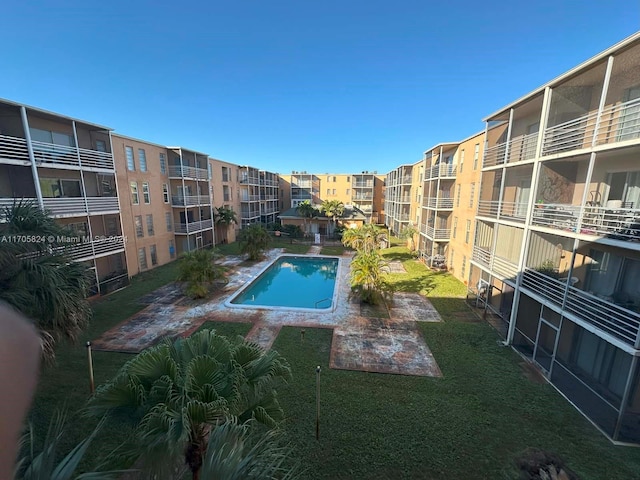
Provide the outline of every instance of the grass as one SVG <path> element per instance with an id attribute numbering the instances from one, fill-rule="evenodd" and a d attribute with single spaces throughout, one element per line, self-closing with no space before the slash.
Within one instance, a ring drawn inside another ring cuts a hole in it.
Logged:
<path id="1" fill-rule="evenodd" d="M 341 246 L 323 246 L 320 253 L 322 255 L 327 255 L 340 256 L 344 254 L 346 252 L 352 250 L 345 247 L 340 245 Z"/>
<path id="2" fill-rule="evenodd" d="M 278 391 L 286 416 L 283 427 L 290 437 L 296 455 L 306 467 L 305 479 L 397 478 L 464 479 L 511 479 L 517 476 L 513 470 L 513 458 L 527 447 L 543 448 L 559 454 L 582 480 L 606 478 L 610 480 L 640 478 L 640 449 L 613 446 L 549 385 L 533 383 L 522 374 L 520 358 L 509 348 L 499 347 L 496 333 L 484 322 L 468 323 L 459 321 L 457 312 L 469 312 L 464 300 L 465 287 L 449 274 L 432 272 L 412 257 L 405 248 L 396 245 L 382 252 L 386 259 L 402 261 L 407 273 L 391 274 L 388 281 L 399 290 L 419 292 L 429 297 L 446 322 L 419 324 L 420 329 L 444 375 L 439 379 L 335 370 L 328 368 L 332 330 L 307 328 L 304 342 L 300 341 L 299 328 L 284 327 L 273 346 L 292 364 L 293 380 Z M 44 368 L 31 416 L 38 432 L 44 434 L 53 410 L 64 403 L 73 415 L 67 441 L 61 450 L 65 452 L 90 432 L 95 423 L 78 416 L 88 397 L 87 361 L 84 341 L 94 338 L 144 307 L 136 302 L 139 297 L 173 280 L 177 265 L 173 263 L 135 277 L 130 287 L 94 303 L 94 322 L 76 345 L 60 345 L 57 366 Z M 92 466 L 102 453 L 117 445 L 130 432 L 121 424 L 110 422 L 92 446 L 83 465 Z M 130 355 L 94 352 L 94 361 L 97 385 L 111 379 Z M 201 328 L 215 328 L 221 335 L 245 335 L 252 325 L 244 323 L 207 322 Z M 321 439 L 315 441 L 315 365 L 321 365 Z"/>
<path id="3" fill-rule="evenodd" d="M 198 330 L 209 329 L 214 329 L 218 335 L 225 336 L 229 338 L 234 338 L 239 335 L 243 337 L 249 332 L 253 325 L 249 323 L 227 322 L 209 321 L 204 323 Z"/>

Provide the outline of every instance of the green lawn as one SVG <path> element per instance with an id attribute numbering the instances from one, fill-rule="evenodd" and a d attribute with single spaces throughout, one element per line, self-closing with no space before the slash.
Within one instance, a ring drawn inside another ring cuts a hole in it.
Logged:
<path id="1" fill-rule="evenodd" d="M 320 253 L 322 255 L 330 255 L 339 256 L 343 255 L 346 251 L 350 251 L 352 250 L 345 247 L 340 245 L 341 246 L 323 246 Z"/>
<path id="2" fill-rule="evenodd" d="M 253 325 L 250 323 L 224 322 L 209 321 L 204 323 L 198 330 L 209 329 L 215 330 L 218 335 L 225 336 L 229 338 L 233 338 L 239 335 L 245 337 Z"/>
<path id="3" fill-rule="evenodd" d="M 328 368 L 332 330 L 307 328 L 304 343 L 300 341 L 299 328 L 284 327 L 273 346 L 292 364 L 293 380 L 278 393 L 287 416 L 284 426 L 298 457 L 306 467 L 305 479 L 383 479 L 394 478 L 465 479 L 509 479 L 517 477 L 512 470 L 512 458 L 526 447 L 539 447 L 559 453 L 582 479 L 626 480 L 640 477 L 640 449 L 613 446 L 550 386 L 531 382 L 522 374 L 521 358 L 509 348 L 499 346 L 497 334 L 485 323 L 464 323 L 454 314 L 468 310 L 464 300 L 465 287 L 449 274 L 432 272 L 413 258 L 404 247 L 395 246 L 383 251 L 386 260 L 401 260 L 408 273 L 390 275 L 389 280 L 398 290 L 420 292 L 428 296 L 444 318 L 444 323 L 426 323 L 419 326 L 444 375 L 440 379 L 332 370 Z M 177 269 L 173 263 L 135 277 L 130 287 L 94 303 L 94 322 L 76 346 L 63 345 L 58 349 L 57 366 L 44 368 L 31 417 L 39 432 L 44 432 L 52 412 L 58 406 L 65 405 L 72 414 L 67 449 L 89 432 L 95 423 L 77 414 L 88 398 L 88 386 L 85 341 L 96 337 L 142 308 L 137 298 L 173 280 Z M 90 465 L 126 437 L 128 431 L 122 424 L 110 424 L 91 447 L 85 465 Z M 111 378 L 130 355 L 94 352 L 96 380 L 99 384 Z M 322 365 L 322 417 L 320 442 L 315 441 L 315 365 Z M 207 322 L 201 328 L 215 328 L 219 333 L 232 336 L 246 334 L 251 326 L 241 323 Z"/>

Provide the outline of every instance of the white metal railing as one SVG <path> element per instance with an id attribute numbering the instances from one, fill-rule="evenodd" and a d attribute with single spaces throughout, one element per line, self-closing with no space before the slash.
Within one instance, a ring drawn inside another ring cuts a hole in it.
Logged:
<path id="1" fill-rule="evenodd" d="M 542 273 L 530 268 L 525 268 L 522 277 L 522 287 L 526 288 L 539 295 L 550 300 L 557 305 L 562 306 L 564 296 L 564 292 L 566 288 L 566 283 L 552 278 Z"/>
<path id="2" fill-rule="evenodd" d="M 262 215 L 266 215 L 276 213 L 278 213 L 278 208 L 271 208 L 267 209 L 262 209 L 261 212 Z"/>
<path id="3" fill-rule="evenodd" d="M 241 211 L 240 216 L 243 219 L 248 219 L 255 218 L 260 216 L 260 211 L 258 210 L 254 210 L 256 211 Z"/>
<path id="4" fill-rule="evenodd" d="M 640 98 L 630 101 L 605 107 L 602 112 L 596 139 L 597 145 L 627 140 L 635 139 L 640 137 Z"/>
<path id="5" fill-rule="evenodd" d="M 297 181 L 292 181 L 292 187 L 295 188 L 312 188 L 312 182 L 309 180 L 299 180 Z"/>
<path id="6" fill-rule="evenodd" d="M 278 184 L 279 184 L 277 180 L 269 180 L 260 178 L 260 185 L 265 186 L 278 186 Z"/>
<path id="7" fill-rule="evenodd" d="M 566 204 L 547 204 L 537 203 L 532 213 L 532 224 L 535 225 L 570 231 L 576 231 L 578 218 L 580 207 Z"/>
<path id="8" fill-rule="evenodd" d="M 54 217 L 80 215 L 92 214 L 115 213 L 119 212 L 118 197 L 87 197 L 85 203 L 85 197 L 73 197 L 69 198 L 43 198 L 44 208 Z M 38 204 L 37 199 L 33 198 L 16 199 L 10 198 L 0 198 L 0 207 L 11 207 L 16 202 L 21 201 L 29 201 L 36 205 Z"/>
<path id="9" fill-rule="evenodd" d="M 171 165 L 168 169 L 169 173 L 169 177 L 186 178 L 191 178 L 199 180 L 209 180 L 209 173 L 207 169 L 184 165 Z"/>
<path id="10" fill-rule="evenodd" d="M 29 161 L 30 159 L 28 154 L 27 143 L 25 139 L 10 136 L 0 135 L 0 158 L 10 160 Z"/>
<path id="11" fill-rule="evenodd" d="M 260 183 L 260 178 L 256 176 L 246 175 L 240 175 L 239 179 L 239 183 L 244 184 L 250 184 L 259 185 Z"/>
<path id="12" fill-rule="evenodd" d="M 435 228 L 431 226 L 426 226 L 426 236 L 434 240 L 449 240 L 450 238 L 451 230 L 447 228 Z"/>
<path id="13" fill-rule="evenodd" d="M 372 188 L 373 186 L 373 182 L 371 181 L 363 181 L 365 182 L 360 181 L 356 181 L 352 183 L 352 187 L 355 188 Z"/>
<path id="14" fill-rule="evenodd" d="M 594 132 L 598 111 L 592 111 L 580 117 L 546 129 L 544 133 L 542 151 L 543 156 L 574 150 L 591 146 L 591 140 Z"/>
<path id="15" fill-rule="evenodd" d="M 240 201 L 243 202 L 249 202 L 258 201 L 260 200 L 260 196 L 258 195 L 242 195 Z"/>
<path id="16" fill-rule="evenodd" d="M 77 261 L 99 256 L 115 253 L 124 249 L 124 240 L 123 236 L 103 237 L 105 238 L 94 239 L 93 241 L 73 244 L 67 248 L 67 253 L 72 259 Z"/>
<path id="17" fill-rule="evenodd" d="M 500 202 L 500 217 L 506 217 L 510 219 L 524 222 L 528 206 L 528 202 Z"/>
<path id="18" fill-rule="evenodd" d="M 508 260 L 494 254 L 493 261 L 492 270 L 505 278 L 509 278 L 516 279 L 518 272 L 518 268 L 516 264 Z"/>
<path id="19" fill-rule="evenodd" d="M 410 215 L 405 213 L 406 214 L 399 214 L 395 217 L 400 221 L 407 221 L 410 219 Z"/>
<path id="20" fill-rule="evenodd" d="M 205 195 L 172 195 L 171 200 L 172 206 L 188 206 L 207 205 L 211 204 L 210 197 Z"/>
<path id="21" fill-rule="evenodd" d="M 490 147 L 485 149 L 483 156 L 483 167 L 487 167 L 491 166 L 500 165 L 505 162 L 506 142 Z"/>
<path id="22" fill-rule="evenodd" d="M 444 197 L 427 197 L 426 201 L 424 205 L 430 208 L 448 209 L 452 209 L 454 205 L 454 202 L 452 198 Z"/>
<path id="23" fill-rule="evenodd" d="M 175 233 L 180 233 L 184 234 L 195 233 L 195 232 L 207 229 L 212 228 L 212 222 L 213 221 L 210 219 L 185 223 L 176 223 L 174 227 Z"/>
<path id="24" fill-rule="evenodd" d="M 477 215 L 480 216 L 493 217 L 497 217 L 499 209 L 500 201 L 495 201 L 481 200 L 478 202 Z"/>
<path id="25" fill-rule="evenodd" d="M 357 200 L 371 200 L 373 199 L 373 195 L 371 193 L 363 194 L 357 193 L 353 195 L 352 194 L 352 199 Z"/>
<path id="26" fill-rule="evenodd" d="M 83 168 L 96 168 L 114 170 L 114 165 L 112 153 L 102 152 L 80 148 L 37 141 L 31 141 L 36 162 L 79 167 L 81 162 Z M 77 159 L 79 155 L 80 161 Z"/>
<path id="27" fill-rule="evenodd" d="M 399 184 L 411 184 L 412 182 L 412 176 L 410 175 L 404 175 L 406 176 L 402 176 L 399 180 Z"/>
<path id="28" fill-rule="evenodd" d="M 398 202 L 403 203 L 410 203 L 411 201 L 411 196 L 409 195 L 403 195 L 405 196 L 401 196 L 398 198 Z"/>
<path id="29" fill-rule="evenodd" d="M 277 200 L 279 199 L 278 195 L 263 195 L 261 199 L 264 200 Z"/>
<path id="30" fill-rule="evenodd" d="M 538 133 L 538 132 L 515 137 L 509 141 L 509 149 L 507 154 L 506 163 L 512 163 L 532 159 L 535 157 Z"/>
<path id="31" fill-rule="evenodd" d="M 446 164 L 438 164 L 426 169 L 425 174 L 425 179 L 441 177 L 455 177 L 457 170 L 456 165 L 452 164 L 444 163 Z"/>
<path id="32" fill-rule="evenodd" d="M 474 245 L 472 255 L 472 259 L 477 262 L 485 266 L 490 267 L 491 265 L 492 255 L 488 249 L 477 246 Z"/>
<path id="33" fill-rule="evenodd" d="M 620 240 L 640 240 L 640 209 L 624 208 L 611 208 L 591 206 L 585 206 L 580 231 L 582 233 L 602 236 L 607 235 Z"/>

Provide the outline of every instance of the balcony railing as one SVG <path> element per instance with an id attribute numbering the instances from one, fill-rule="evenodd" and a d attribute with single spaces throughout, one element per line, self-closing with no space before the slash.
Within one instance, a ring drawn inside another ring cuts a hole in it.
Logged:
<path id="1" fill-rule="evenodd" d="M 412 182 L 412 176 L 410 175 L 407 175 L 400 177 L 398 183 L 401 184 L 411 184 Z"/>
<path id="2" fill-rule="evenodd" d="M 112 153 L 100 152 L 92 150 L 37 141 L 31 141 L 36 162 L 41 163 L 59 165 L 65 165 L 77 167 L 90 168 L 114 170 L 114 165 Z"/>
<path id="3" fill-rule="evenodd" d="M 106 237 L 95 239 L 89 242 L 74 244 L 68 247 L 67 254 L 74 260 L 78 261 L 93 258 L 95 253 L 95 257 L 103 256 L 119 252 L 124 250 L 124 236 L 104 236 Z"/>
<path id="4" fill-rule="evenodd" d="M 239 183 L 244 184 L 248 184 L 259 185 L 260 181 L 259 177 L 253 176 L 247 176 L 241 175 L 239 178 Z"/>
<path id="5" fill-rule="evenodd" d="M 457 169 L 456 165 L 447 163 L 435 165 L 427 169 L 425 173 L 425 179 L 443 177 L 455 177 L 456 175 Z"/>
<path id="6" fill-rule="evenodd" d="M 595 127 L 597 115 L 598 111 L 593 111 L 583 116 L 546 129 L 544 133 L 542 151 L 543 156 L 579 149 L 591 146 L 591 141 Z"/>
<path id="7" fill-rule="evenodd" d="M 399 221 L 409 221 L 410 217 L 410 215 L 405 213 L 406 214 L 397 214 L 395 218 Z"/>
<path id="8" fill-rule="evenodd" d="M 276 180 L 261 179 L 263 178 L 260 179 L 260 185 L 263 186 L 268 186 L 277 187 L 279 184 L 280 183 Z"/>
<path id="9" fill-rule="evenodd" d="M 188 195 L 182 196 L 178 195 L 176 196 L 172 196 L 171 199 L 172 206 L 183 207 L 195 206 L 202 205 L 210 205 L 211 201 L 209 196 L 201 195 Z"/>
<path id="10" fill-rule="evenodd" d="M 492 271 L 505 278 L 514 279 L 516 278 L 518 273 L 518 269 L 517 265 L 510 261 L 494 254 L 493 259 Z"/>
<path id="11" fill-rule="evenodd" d="M 299 180 L 297 181 L 293 181 L 291 182 L 292 188 L 312 188 L 312 181 L 308 180 Z"/>
<path id="12" fill-rule="evenodd" d="M 28 162 L 30 159 L 28 153 L 27 144 L 26 140 L 21 138 L 2 135 L 0 135 L 0 159 L 23 161 Z"/>
<path id="13" fill-rule="evenodd" d="M 483 156 L 483 167 L 488 167 L 492 166 L 501 165 L 505 162 L 506 142 L 495 145 L 485 149 Z"/>
<path id="14" fill-rule="evenodd" d="M 181 165 L 173 165 L 169 167 L 169 177 L 178 178 L 187 178 L 199 180 L 209 180 L 209 173 L 207 169 L 200 168 L 191 166 Z"/>
<path id="15" fill-rule="evenodd" d="M 261 209 L 261 215 L 267 215 L 280 212 L 279 211 L 278 208 L 263 208 L 265 209 Z"/>
<path id="16" fill-rule="evenodd" d="M 603 109 L 597 135 L 596 141 L 598 145 L 628 140 L 635 139 L 640 137 L 640 98 L 626 102 L 609 106 Z"/>
<path id="17" fill-rule="evenodd" d="M 637 348 L 639 340 L 640 324 L 640 314 L 636 312 L 622 307 L 611 302 L 609 298 L 602 298 L 586 292 L 572 286 L 567 287 L 566 283 L 551 278 L 532 269 L 526 268 L 523 275 L 522 284 L 523 288 L 527 288 L 560 306 L 580 319 L 617 338 Z M 565 299 L 565 290 L 568 292 Z"/>
<path id="18" fill-rule="evenodd" d="M 411 196 L 409 195 L 399 196 L 398 201 L 400 203 L 410 203 L 411 201 Z"/>
<path id="19" fill-rule="evenodd" d="M 500 201 L 495 201 L 481 200 L 478 202 L 477 215 L 480 216 L 490 217 L 494 218 L 498 216 Z"/>
<path id="20" fill-rule="evenodd" d="M 514 137 L 509 143 L 509 148 L 507 156 L 507 163 L 511 163 L 533 159 L 535 157 L 538 134 L 538 131 L 530 134 Z"/>
<path id="21" fill-rule="evenodd" d="M 373 181 L 356 181 L 352 183 L 352 187 L 355 188 L 373 188 Z"/>
<path id="22" fill-rule="evenodd" d="M 261 198 L 261 200 L 279 200 L 278 195 L 262 195 Z"/>
<path id="23" fill-rule="evenodd" d="M 472 259 L 478 263 L 487 267 L 490 267 L 491 265 L 492 256 L 489 249 L 474 245 L 472 255 Z"/>
<path id="24" fill-rule="evenodd" d="M 442 197 L 427 197 L 423 205 L 429 208 L 446 209 L 452 209 L 454 205 L 454 202 L 452 198 Z"/>
<path id="25" fill-rule="evenodd" d="M 258 195 L 242 195 L 240 199 L 241 202 L 249 202 L 258 201 L 260 200 L 260 196 Z"/>
<path id="26" fill-rule="evenodd" d="M 528 202 L 508 202 L 504 201 L 500 203 L 500 217 L 521 222 L 525 221 L 526 214 L 528 206 Z"/>
<path id="27" fill-rule="evenodd" d="M 261 215 L 259 210 L 253 210 L 251 211 L 241 211 L 240 214 L 241 219 L 250 219 L 260 217 L 260 215 Z"/>
<path id="28" fill-rule="evenodd" d="M 434 240 L 444 241 L 442 240 L 449 241 L 450 237 L 451 230 L 447 228 L 435 228 L 431 226 L 426 226 L 426 236 Z"/>
<path id="29" fill-rule="evenodd" d="M 174 227 L 175 233 L 184 234 L 189 234 L 208 229 L 212 228 L 212 222 L 211 218 L 206 220 L 198 221 L 186 223 L 176 223 Z"/>
<path id="30" fill-rule="evenodd" d="M 367 200 L 371 201 L 373 198 L 373 194 L 369 193 L 364 194 L 360 193 L 355 193 L 357 194 L 352 195 L 352 199 L 355 200 Z"/>
<path id="31" fill-rule="evenodd" d="M 52 217 L 67 217 L 83 215 L 95 215 L 119 212 L 118 201 L 118 197 L 86 197 L 86 205 L 84 197 L 74 197 L 70 198 L 43 198 L 45 210 L 49 211 Z M 36 205 L 38 204 L 37 199 L 33 198 L 16 199 L 12 198 L 0 198 L 0 208 L 11 207 L 15 202 L 24 201 L 29 201 Z"/>

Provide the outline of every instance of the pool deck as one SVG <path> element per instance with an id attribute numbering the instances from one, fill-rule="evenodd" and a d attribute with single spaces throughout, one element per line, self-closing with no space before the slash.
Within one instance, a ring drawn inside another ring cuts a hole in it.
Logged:
<path id="1" fill-rule="evenodd" d="M 248 266 L 241 265 L 242 257 L 227 257 L 223 264 L 230 268 L 228 275 L 229 281 L 215 297 L 201 305 L 193 306 L 181 296 L 177 284 L 169 284 L 140 299 L 147 307 L 93 341 L 93 347 L 97 350 L 137 353 L 166 337 L 188 336 L 206 321 L 251 322 L 253 326 L 246 338 L 266 349 L 270 349 L 282 326 L 317 328 L 333 328 L 333 338 L 330 357 L 331 368 L 383 373 L 440 377 L 442 373 L 417 327 L 417 321 L 434 322 L 443 320 L 428 300 L 419 294 L 396 293 L 387 319 L 360 307 L 360 303 L 350 298 L 349 278 L 352 255 L 342 255 L 337 280 L 337 304 L 332 312 L 324 312 L 235 308 L 229 307 L 224 304 L 239 288 L 255 278 L 271 262 L 283 252 L 280 248 L 268 251 L 265 260 Z M 319 254 L 320 248 L 313 245 L 307 254 Z"/>

